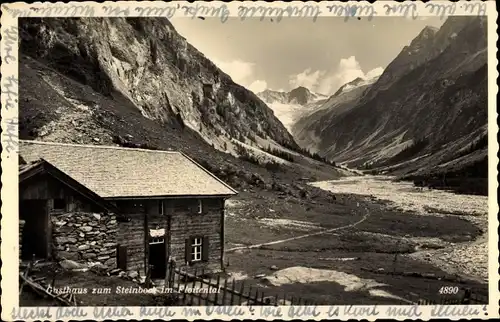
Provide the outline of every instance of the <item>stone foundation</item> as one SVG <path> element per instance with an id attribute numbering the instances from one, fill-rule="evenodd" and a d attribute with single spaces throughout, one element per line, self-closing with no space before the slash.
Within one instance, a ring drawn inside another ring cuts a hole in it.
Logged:
<path id="1" fill-rule="evenodd" d="M 100 263 L 105 265 L 109 268 L 116 268 L 116 257 L 117 225 L 116 216 L 111 214 L 105 215 L 96 213 L 74 212 L 73 213 L 53 214 L 51 216 L 53 236 L 53 244 L 52 249 L 54 257 L 59 260 L 64 258 L 81 262 L 87 262 Z"/>

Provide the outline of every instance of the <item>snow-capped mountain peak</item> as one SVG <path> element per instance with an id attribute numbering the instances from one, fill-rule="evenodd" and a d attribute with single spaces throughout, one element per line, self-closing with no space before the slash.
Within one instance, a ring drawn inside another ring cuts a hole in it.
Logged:
<path id="1" fill-rule="evenodd" d="M 300 86 L 295 88 L 288 92 L 271 90 L 272 89 L 267 89 L 257 94 L 261 99 L 267 103 L 297 104 L 303 106 L 314 101 L 327 98 L 327 96 L 317 93 L 312 92 L 307 87 Z"/>
<path id="2" fill-rule="evenodd" d="M 380 76 L 381 75 L 379 75 L 369 78 L 365 78 L 359 77 L 341 86 L 333 96 L 337 96 L 343 93 L 345 93 L 357 88 L 372 84 L 376 82 Z"/>
<path id="3" fill-rule="evenodd" d="M 322 104 L 327 98 L 325 95 L 312 92 L 307 87 L 300 86 L 288 92 L 278 91 L 267 89 L 257 94 L 273 111 L 275 115 L 289 131 L 298 118 L 309 112 Z"/>

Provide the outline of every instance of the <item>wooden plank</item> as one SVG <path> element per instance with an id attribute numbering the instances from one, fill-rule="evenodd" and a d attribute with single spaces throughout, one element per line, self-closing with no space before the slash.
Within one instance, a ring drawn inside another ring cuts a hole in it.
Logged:
<path id="1" fill-rule="evenodd" d="M 212 293 L 208 292 L 204 300 L 205 300 L 204 303 L 206 306 L 209 305 L 211 296 L 211 294 Z"/>
<path id="2" fill-rule="evenodd" d="M 33 260 L 29 262 L 28 266 L 24 272 L 23 275 L 26 279 L 27 278 L 31 270 L 33 264 Z M 23 280 L 20 287 L 19 294 L 20 295 L 22 294 L 24 286 L 26 285 L 26 281 Z"/>
<path id="3" fill-rule="evenodd" d="M 174 270 L 174 284 L 177 289 L 178 290 L 179 290 L 181 282 L 181 275 L 177 273 Z M 177 277 L 177 281 L 175 284 L 175 277 Z"/>
<path id="4" fill-rule="evenodd" d="M 204 279 L 205 273 L 205 268 L 202 268 L 202 270 L 200 276 L 201 283 L 200 287 L 203 288 L 204 288 L 205 284 L 206 284 Z M 198 305 L 201 305 L 203 300 L 207 297 L 208 297 L 209 293 L 207 292 L 204 297 L 202 292 L 201 294 L 200 292 L 200 296 L 198 300 Z M 211 287 L 207 286 L 208 289 Z"/>
<path id="5" fill-rule="evenodd" d="M 186 301 L 186 294 L 185 287 L 184 289 L 181 294 L 182 294 L 182 304 L 185 305 Z M 186 284 L 185 278 L 183 277 L 186 277 L 182 274 L 185 273 L 181 270 L 179 271 L 181 278 L 181 282 L 184 284 Z"/>
<path id="6" fill-rule="evenodd" d="M 230 305 L 234 305 L 235 288 L 235 282 L 236 282 L 234 278 L 233 278 L 232 282 L 231 295 L 230 301 Z"/>
<path id="7" fill-rule="evenodd" d="M 180 274 L 178 274 L 173 270 L 172 269 L 173 275 L 173 284 L 174 285 L 170 286 L 174 288 L 174 290 L 179 291 L 180 283 Z M 177 300 L 179 303 L 175 303 L 177 304 L 180 304 L 180 302 L 181 295 L 178 292 L 177 295 L 178 293 L 177 297 L 178 296 Z M 177 278 L 177 283 L 176 281 Z"/>
<path id="8" fill-rule="evenodd" d="M 31 286 L 36 292 L 40 294 L 47 295 L 50 297 L 59 301 L 66 305 L 71 306 L 71 302 L 70 302 L 66 300 L 61 297 L 49 292 L 44 288 L 38 284 L 34 282 L 33 283 L 29 277 L 24 277 L 21 273 L 20 276 L 27 285 Z"/>
<path id="9" fill-rule="evenodd" d="M 32 278 L 32 281 L 35 282 L 41 282 L 45 280 L 45 277 L 38 277 L 36 278 Z"/>
<path id="10" fill-rule="evenodd" d="M 251 305 L 252 304 L 251 302 L 252 288 L 253 288 L 251 284 L 249 288 L 248 296 L 245 296 L 245 297 L 247 300 L 247 305 Z"/>
<path id="11" fill-rule="evenodd" d="M 222 205 L 221 214 L 221 218 L 220 223 L 221 221 L 220 230 L 220 237 L 219 235 L 220 240 L 221 250 L 220 249 L 221 255 L 220 253 L 221 264 L 221 268 L 225 271 L 224 261 L 225 259 L 225 253 L 224 248 L 225 250 L 225 236 L 224 232 L 225 232 L 224 228 L 225 218 L 225 209 L 224 205 L 225 201 L 223 198 L 221 201 Z"/>
<path id="12" fill-rule="evenodd" d="M 216 294 L 215 292 L 214 305 L 218 305 L 218 298 L 219 296 L 218 291 Z M 217 282 L 216 286 L 218 290 L 219 289 L 220 283 L 220 273 L 217 277 Z"/>
<path id="13" fill-rule="evenodd" d="M 244 293 L 245 281 L 243 280 L 240 286 L 239 302 L 238 302 L 239 304 L 237 305 L 241 305 L 242 303 L 242 297 Z"/>
<path id="14" fill-rule="evenodd" d="M 257 306 L 258 302 L 259 291 L 257 287 L 255 294 L 254 295 L 254 304 L 256 304 Z"/>
<path id="15" fill-rule="evenodd" d="M 194 289 L 196 288 L 196 285 L 198 281 L 198 268 L 195 268 L 194 277 L 191 288 Z M 191 293 L 191 300 L 190 302 L 192 306 L 194 303 L 194 299 L 197 297 L 195 296 L 200 294 Z"/>
<path id="16" fill-rule="evenodd" d="M 166 266 L 167 266 L 167 273 L 166 275 L 167 279 L 167 283 L 164 285 L 167 287 L 174 287 L 174 282 L 175 277 L 173 261 L 169 261 Z"/>
<path id="17" fill-rule="evenodd" d="M 222 301 L 222 305 L 226 305 L 226 296 L 228 292 L 227 281 L 227 277 L 225 277 L 224 282 L 223 290 Z"/>

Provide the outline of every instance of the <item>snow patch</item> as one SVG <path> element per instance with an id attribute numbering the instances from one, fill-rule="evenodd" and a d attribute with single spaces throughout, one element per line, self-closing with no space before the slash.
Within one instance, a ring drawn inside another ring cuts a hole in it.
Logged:
<path id="1" fill-rule="evenodd" d="M 248 275 L 242 272 L 230 272 L 230 276 L 233 281 L 239 281 L 248 279 Z"/>
<path id="2" fill-rule="evenodd" d="M 373 77 L 366 79 L 363 80 L 359 82 L 354 85 L 349 83 L 345 85 L 342 89 L 342 93 L 346 93 L 351 91 L 357 88 L 372 84 L 376 82 L 380 76 L 382 74 L 377 74 L 379 75 L 374 75 Z"/>
<path id="3" fill-rule="evenodd" d="M 262 218 L 258 220 L 261 224 L 272 227 L 277 228 L 286 228 L 304 231 L 309 231 L 313 229 L 322 229 L 318 224 L 310 222 L 286 219 L 268 218 Z"/>
<path id="4" fill-rule="evenodd" d="M 297 104 L 287 104 L 275 102 L 273 103 L 267 103 L 269 107 L 273 110 L 274 114 L 281 122 L 290 133 L 293 125 L 296 121 L 297 115 L 303 107 Z"/>
<path id="5" fill-rule="evenodd" d="M 314 111 L 321 106 L 320 102 L 327 98 L 321 94 L 313 93 L 313 100 L 303 105 L 298 104 L 294 99 L 290 102 L 282 98 L 280 99 L 266 96 L 262 94 L 258 96 L 270 107 L 274 114 L 281 122 L 287 130 L 291 133 L 293 125 L 302 117 L 306 114 L 310 113 Z M 287 93 L 279 93 L 277 94 L 287 95 Z"/>
<path id="6" fill-rule="evenodd" d="M 376 288 L 388 285 L 369 279 L 364 279 L 355 275 L 333 270 L 319 269 L 296 266 L 277 271 L 270 276 L 265 277 L 265 279 L 275 286 L 279 286 L 296 283 L 308 284 L 318 282 L 334 282 L 344 287 L 344 291 L 348 292 L 363 291 L 368 291 L 369 294 L 376 297 L 389 297 L 405 301 L 404 299 L 385 291 Z"/>
<path id="7" fill-rule="evenodd" d="M 229 199 L 225 201 L 225 207 L 228 208 L 240 208 L 246 205 L 245 204 L 245 203 L 239 200 L 235 200 Z"/>
<path id="8" fill-rule="evenodd" d="M 264 163 L 273 162 L 283 164 L 287 164 L 291 163 L 287 161 L 257 148 L 237 140 L 232 139 L 234 140 L 232 141 L 248 150 L 246 151 L 249 153 L 259 160 L 259 162 Z"/>

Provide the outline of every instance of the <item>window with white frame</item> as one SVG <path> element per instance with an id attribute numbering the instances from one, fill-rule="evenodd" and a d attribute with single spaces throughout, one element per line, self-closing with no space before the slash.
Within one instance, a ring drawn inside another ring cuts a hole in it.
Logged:
<path id="1" fill-rule="evenodd" d="M 150 240 L 149 244 L 151 245 L 152 244 L 161 244 L 165 242 L 164 237 L 151 237 Z"/>
<path id="2" fill-rule="evenodd" d="M 198 199 L 198 204 L 197 213 L 200 214 L 203 212 L 203 204 L 201 199 Z"/>
<path id="3" fill-rule="evenodd" d="M 195 237 L 197 238 L 193 238 L 193 240 L 191 250 L 192 248 L 191 257 L 191 261 L 200 261 L 202 260 L 203 240 L 201 237 Z"/>

